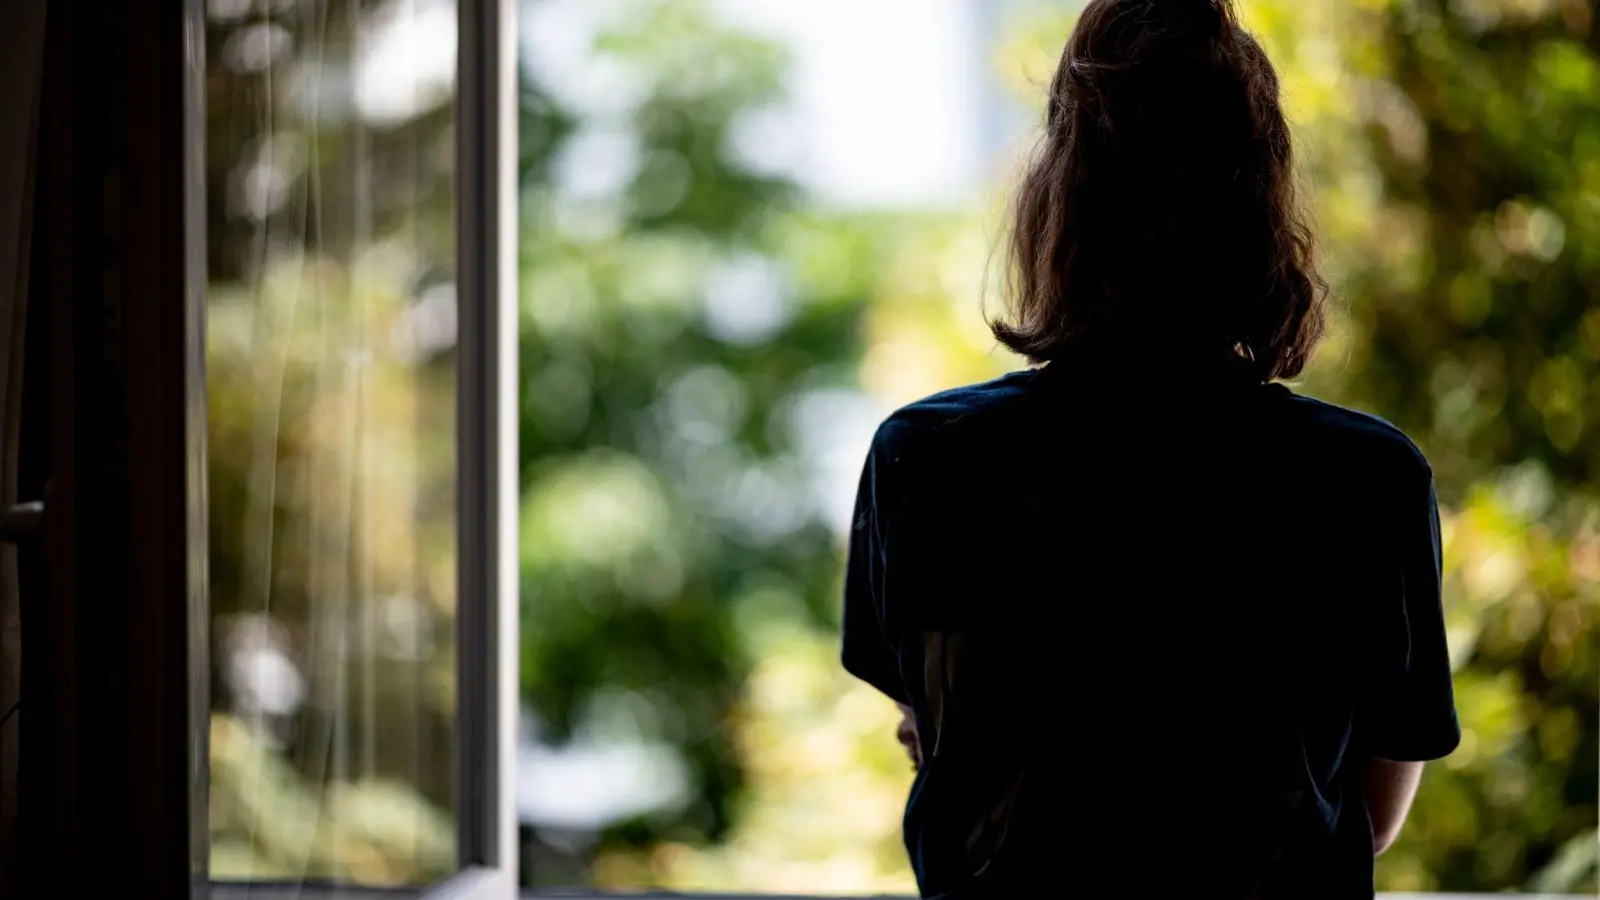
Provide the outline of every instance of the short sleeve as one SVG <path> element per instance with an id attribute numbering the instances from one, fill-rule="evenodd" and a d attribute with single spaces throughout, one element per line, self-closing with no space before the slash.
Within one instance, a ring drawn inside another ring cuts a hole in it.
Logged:
<path id="1" fill-rule="evenodd" d="M 1461 738 L 1455 706 L 1441 595 L 1441 544 L 1437 500 L 1431 476 L 1425 470 L 1423 484 L 1401 490 L 1390 533 L 1398 566 L 1397 579 L 1384 579 L 1391 585 L 1399 583 L 1398 597 L 1390 587 L 1379 599 L 1377 671 L 1365 724 L 1367 755 L 1398 761 L 1421 761 L 1441 758 L 1454 751 Z"/>
<path id="2" fill-rule="evenodd" d="M 884 547 L 882 541 L 880 500 L 887 502 L 873 461 L 878 451 L 875 446 L 863 467 L 852 517 L 845 579 L 842 639 L 842 661 L 845 669 L 899 703 L 909 703 L 899 668 L 898 654 L 884 629 L 883 578 Z"/>

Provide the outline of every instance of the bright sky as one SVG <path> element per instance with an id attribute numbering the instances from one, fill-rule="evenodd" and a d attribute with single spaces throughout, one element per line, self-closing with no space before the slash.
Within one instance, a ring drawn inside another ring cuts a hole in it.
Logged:
<path id="1" fill-rule="evenodd" d="M 730 20 L 790 44 L 796 63 L 792 85 L 800 148 L 797 175 L 824 199 L 856 205 L 939 204 L 968 198 L 980 179 L 980 111 L 984 56 L 977 32 L 975 0 L 723 0 L 717 5 Z"/>
<path id="2" fill-rule="evenodd" d="M 823 201 L 854 206 L 944 205 L 968 200 L 982 181 L 984 54 L 979 33 L 981 9 L 996 0 L 713 0 L 714 7 L 732 23 L 783 41 L 794 53 L 790 108 L 752 123 L 748 144 L 794 174 Z M 450 0 L 401 0 L 371 25 L 358 70 L 357 101 L 370 119 L 395 120 L 435 101 L 448 88 L 454 68 L 454 8 Z M 521 24 L 525 61 L 584 108 L 626 104 L 633 88 L 624 75 L 596 64 L 587 51 L 594 29 L 607 14 L 625 14 L 631 0 L 540 0 L 522 5 Z"/>
<path id="3" fill-rule="evenodd" d="M 787 44 L 794 59 L 788 108 L 750 121 L 745 136 L 749 151 L 797 177 L 823 201 L 858 206 L 940 205 L 967 199 L 980 182 L 982 61 L 975 11 L 984 0 L 713 0 L 713 7 L 733 23 Z M 591 35 L 607 15 L 625 14 L 632 0 L 542 0 L 522 6 L 523 62 L 570 107 L 601 113 L 627 107 L 639 89 L 624 73 L 589 54 Z M 584 159 L 593 168 L 597 153 L 585 152 Z"/>

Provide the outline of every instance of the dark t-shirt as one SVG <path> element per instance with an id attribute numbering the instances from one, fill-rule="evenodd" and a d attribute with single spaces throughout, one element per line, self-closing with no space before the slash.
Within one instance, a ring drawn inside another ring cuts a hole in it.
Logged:
<path id="1" fill-rule="evenodd" d="M 1373 894 L 1372 830 L 1359 787 L 1364 759 L 1425 760 L 1449 754 L 1459 740 L 1441 610 L 1438 518 L 1430 467 L 1411 441 L 1383 420 L 1294 394 L 1285 387 L 1200 378 L 1164 384 L 1109 379 L 1089 368 L 1057 363 L 922 399 L 896 412 L 879 428 L 860 479 L 845 588 L 843 659 L 846 669 L 916 711 L 925 757 L 904 814 L 905 839 L 925 897 L 1071 896 L 1102 889 L 1140 896 L 1366 898 Z"/>

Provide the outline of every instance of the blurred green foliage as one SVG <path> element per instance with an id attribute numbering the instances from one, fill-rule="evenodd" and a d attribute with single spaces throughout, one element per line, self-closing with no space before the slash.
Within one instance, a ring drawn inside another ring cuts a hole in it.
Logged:
<path id="1" fill-rule="evenodd" d="M 909 887 L 897 824 L 909 773 L 892 740 L 893 710 L 835 666 L 840 539 L 813 490 L 816 433 L 866 392 L 879 409 L 1017 365 L 994 351 L 980 319 L 994 211 L 866 213 L 824 209 L 745 151 L 742 125 L 785 98 L 787 65 L 783 48 L 722 26 L 696 0 L 626 0 L 570 85 L 530 64 L 520 91 L 522 695 L 553 743 L 591 734 L 673 748 L 688 775 L 684 801 L 626 818 L 580 840 L 533 831 L 532 881 L 701 889 L 859 892 Z M 1465 741 L 1455 756 L 1429 768 L 1411 825 L 1379 865 L 1380 886 L 1390 890 L 1594 891 L 1600 735 L 1600 502 L 1592 485 L 1600 455 L 1600 281 L 1600 42 L 1589 5 L 1561 0 L 1240 0 L 1280 69 L 1342 314 L 1304 389 L 1383 414 L 1418 439 L 1434 464 L 1445 508 L 1447 603 Z M 375 718 L 449 744 L 449 652 L 371 672 L 358 659 L 314 665 L 320 582 L 290 549 L 261 558 L 262 515 L 292 524 L 323 486 L 352 484 L 339 426 L 349 391 L 327 379 L 327 351 L 286 352 L 328 336 L 379 343 L 416 299 L 449 275 L 448 109 L 362 130 L 275 119 L 291 135 L 307 133 L 289 195 L 327 213 L 309 218 L 291 201 L 260 223 L 222 206 L 260 142 L 268 76 L 216 66 L 211 88 L 213 334 L 212 541 L 220 613 L 251 611 L 262 568 L 275 559 L 273 594 L 317 691 L 374 677 L 390 687 Z M 226 714 L 213 727 L 215 854 L 227 871 L 331 873 L 380 884 L 447 869 L 448 758 L 410 741 L 381 740 L 375 772 L 338 784 L 312 753 L 271 761 L 256 727 Z M 420 467 L 374 470 L 385 486 L 358 515 L 411 525 L 351 553 L 394 586 L 407 579 L 447 634 L 452 598 L 448 526 L 450 356 L 384 361 L 364 394 L 380 407 L 371 444 L 402 448 Z M 1072 20 L 1072 4 L 1017 1 L 991 60 L 1024 102 L 1036 104 Z M 262 397 L 277 383 L 289 385 L 271 450 L 293 490 L 260 507 Z M 341 210 L 366 208 L 379 238 L 404 235 L 416 259 L 363 253 Z M 321 48 L 333 54 L 347 32 L 322 4 L 276 3 L 280 16 L 320 22 Z M 402 838 L 374 828 L 396 808 L 394 790 L 413 792 Z M 209 39 L 224 48 L 260 16 L 215 23 Z M 300 825 L 315 806 L 326 824 L 310 849 Z M 287 312 L 304 296 L 323 298 L 322 319 Z M 256 269 L 263 246 L 289 249 Z"/>
<path id="2" fill-rule="evenodd" d="M 1418 440 L 1433 464 L 1446 514 L 1446 599 L 1464 740 L 1456 754 L 1429 770 L 1410 825 L 1395 848 L 1379 860 L 1379 883 L 1391 889 L 1481 890 L 1595 891 L 1597 762 L 1600 757 L 1600 493 L 1593 488 L 1600 457 L 1600 165 L 1600 33 L 1587 3 L 1414 0 L 1344 5 L 1328 13 L 1336 26 L 1312 40 L 1302 31 L 1287 53 L 1301 80 L 1338 85 L 1344 101 L 1308 111 L 1311 179 L 1325 212 L 1324 237 L 1347 313 L 1311 381 L 1335 398 L 1384 414 Z M 1336 61 L 1319 58 L 1331 38 Z"/>
<path id="3" fill-rule="evenodd" d="M 603 37 L 596 52 L 625 64 L 646 89 L 618 123 L 597 115 L 579 120 L 536 83 L 524 86 L 522 142 L 522 539 L 523 691 L 557 739 L 631 695 L 647 701 L 634 738 L 679 747 L 690 770 L 691 798 L 681 814 L 618 824 L 609 840 L 649 844 L 667 836 L 691 842 L 720 841 L 732 823 L 745 768 L 728 727 L 754 658 L 740 620 L 743 608 L 824 628 L 833 620 L 835 534 L 805 507 L 805 475 L 792 415 L 806 393 L 851 386 L 862 349 L 858 323 L 869 298 L 865 279 L 875 257 L 870 231 L 807 216 L 794 185 L 729 162 L 733 116 L 779 98 L 784 59 L 772 44 L 713 27 L 695 3 L 644 4 Z M 544 173 L 590 160 L 559 159 L 600 131 L 625 134 L 635 161 L 613 192 L 578 196 Z M 791 254 L 803 247 L 819 258 L 814 264 Z M 729 293 L 723 308 L 711 308 L 716 290 Z M 726 319 L 758 315 L 746 326 Z"/>
<path id="4" fill-rule="evenodd" d="M 365 121 L 351 87 L 363 51 L 418 7 L 406 3 L 288 2 L 213 3 L 208 7 L 206 76 L 208 495 L 212 626 L 211 871 L 216 879 L 330 880 L 380 885 L 428 883 L 456 869 L 453 791 L 455 547 L 453 358 L 437 322 L 453 323 L 451 106 L 422 92 L 400 120 Z"/>

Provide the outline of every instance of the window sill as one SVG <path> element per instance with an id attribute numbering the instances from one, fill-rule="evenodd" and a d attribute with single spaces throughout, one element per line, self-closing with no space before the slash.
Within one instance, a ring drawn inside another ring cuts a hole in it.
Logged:
<path id="1" fill-rule="evenodd" d="M 743 894 L 675 894 L 671 892 L 657 892 L 653 894 L 601 894 L 592 890 L 523 890 L 523 900 L 915 900 L 909 897 L 892 897 L 888 895 L 855 895 L 849 898 L 832 898 L 815 895 Z M 1489 897 L 1499 900 L 1595 900 L 1595 898 L 1564 894 L 1378 894 L 1378 900 L 1484 900 Z"/>
<path id="2" fill-rule="evenodd" d="M 317 885 L 218 883 L 213 886 L 212 900 L 358 900 L 426 896 L 421 889 L 379 889 Z M 912 900 L 884 895 L 855 895 L 849 898 L 828 898 L 816 895 L 718 894 L 664 892 L 642 893 L 621 892 L 606 893 L 577 889 L 524 890 L 519 896 L 524 900 Z M 1446 894 L 1380 893 L 1377 900 L 1483 900 L 1491 896 L 1498 900 L 1595 900 L 1576 895 L 1524 894 Z"/>

